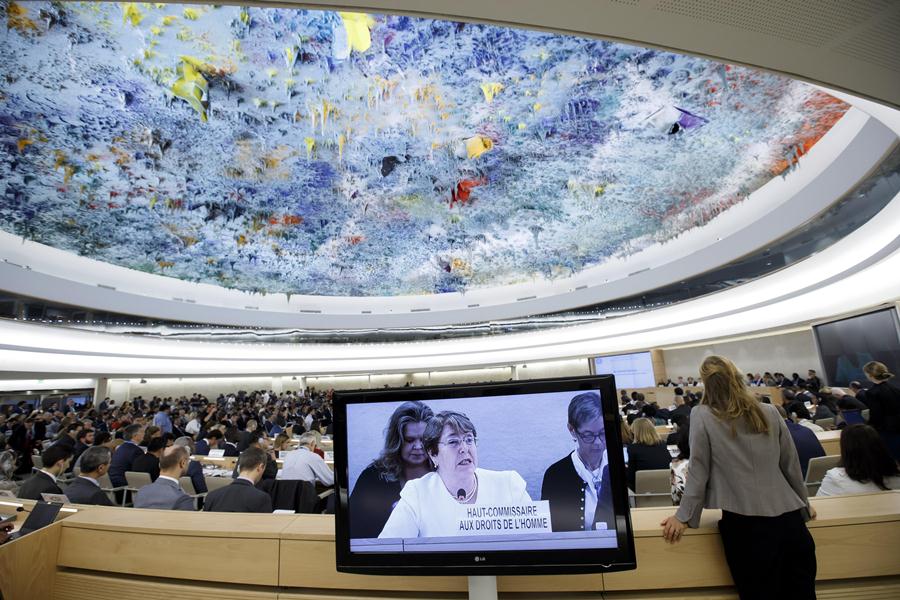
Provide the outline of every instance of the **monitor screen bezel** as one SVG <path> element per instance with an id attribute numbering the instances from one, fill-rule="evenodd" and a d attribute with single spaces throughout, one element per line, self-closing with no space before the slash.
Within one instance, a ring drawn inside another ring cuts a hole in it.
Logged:
<path id="1" fill-rule="evenodd" d="M 842 384 L 831 375 L 823 348 L 823 344 L 820 338 L 821 334 L 820 327 L 828 326 L 843 322 L 871 316 L 880 313 L 890 313 L 898 340 L 900 340 L 900 305 L 893 304 L 848 315 L 838 319 L 814 322 L 811 327 L 821 370 L 821 378 L 824 385 L 834 386 Z M 861 378 L 860 382 L 863 388 L 869 389 L 873 384 L 867 378 Z M 850 382 L 845 382 L 844 387 L 848 386 Z"/>
<path id="2" fill-rule="evenodd" d="M 622 447 L 615 382 L 612 375 L 587 376 L 495 383 L 333 392 L 335 482 L 337 495 L 335 524 L 336 567 L 339 572 L 384 575 L 488 575 L 598 573 L 632 569 L 636 567 L 636 560 L 626 481 L 626 473 L 623 452 L 608 452 L 608 459 L 611 481 L 617 482 L 612 491 L 614 511 L 617 516 L 618 547 L 614 549 L 533 550 L 525 551 L 490 551 L 391 553 L 350 553 L 349 518 L 349 480 L 347 434 L 347 406 L 351 404 L 500 396 L 554 392 L 599 391 L 607 434 L 608 448 Z"/>

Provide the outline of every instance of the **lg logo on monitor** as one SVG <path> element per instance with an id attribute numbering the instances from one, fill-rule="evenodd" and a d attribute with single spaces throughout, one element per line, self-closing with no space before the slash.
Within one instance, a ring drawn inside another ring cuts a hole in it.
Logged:
<path id="1" fill-rule="evenodd" d="M 486 557 L 482 556 L 475 556 L 474 558 L 475 562 L 481 562 L 486 561 Z"/>

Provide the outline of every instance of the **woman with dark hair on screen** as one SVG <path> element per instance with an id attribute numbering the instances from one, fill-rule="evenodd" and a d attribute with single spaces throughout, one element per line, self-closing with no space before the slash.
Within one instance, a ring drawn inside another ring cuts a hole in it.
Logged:
<path id="1" fill-rule="evenodd" d="M 596 529 L 599 522 L 601 526 L 612 530 L 615 526 L 607 454 L 604 424 L 600 396 L 597 392 L 586 392 L 574 396 L 569 403 L 567 428 L 575 445 L 574 450 L 546 469 L 542 482 L 541 499 L 549 501 L 553 531 L 588 531 Z"/>
<path id="2" fill-rule="evenodd" d="M 705 390 L 702 402 L 691 412 L 690 433 L 690 471 L 678 511 L 661 523 L 665 539 L 671 543 L 678 542 L 686 527 L 698 527 L 703 508 L 721 508 L 722 516 L 719 526 L 725 557 L 741 600 L 780 598 L 795 600 L 814 599 L 816 568 L 815 544 L 805 524 L 816 513 L 809 504 L 796 448 L 786 425 L 773 405 L 759 403 L 747 389 L 742 375 L 731 361 L 718 355 L 705 358 L 700 370 Z"/>
<path id="3" fill-rule="evenodd" d="M 882 362 L 872 361 L 864 365 L 863 370 L 866 376 L 874 385 L 867 390 L 865 396 L 865 402 L 870 410 L 868 424 L 874 428 L 881 436 L 894 460 L 900 461 L 900 388 L 889 382 L 894 376 Z"/>
<path id="4" fill-rule="evenodd" d="M 394 507 L 400 499 L 400 492 L 407 481 L 419 478 L 433 470 L 425 450 L 423 439 L 427 421 L 433 417 L 433 411 L 421 401 L 403 402 L 393 413 L 384 432 L 385 440 L 381 453 L 359 476 L 350 497 L 350 520 L 351 538 L 377 538 Z"/>

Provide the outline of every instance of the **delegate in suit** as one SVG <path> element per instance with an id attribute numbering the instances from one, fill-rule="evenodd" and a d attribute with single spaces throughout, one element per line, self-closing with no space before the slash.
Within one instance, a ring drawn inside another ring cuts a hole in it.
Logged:
<path id="1" fill-rule="evenodd" d="M 268 458 L 266 452 L 259 448 L 250 447 L 241 454 L 238 464 L 239 475 L 231 484 L 209 493 L 205 499 L 204 511 L 217 512 L 238 512 L 271 513 L 273 509 L 271 496 L 255 487 L 262 477 L 265 470 Z"/>
<path id="2" fill-rule="evenodd" d="M 87 449 L 81 456 L 81 474 L 66 488 L 66 495 L 72 503 L 79 504 L 113 506 L 113 502 L 101 488 L 99 481 L 108 471 L 112 455 L 110 450 L 103 446 L 94 446 Z"/>
<path id="3" fill-rule="evenodd" d="M 160 460 L 160 475 L 154 482 L 141 488 L 137 493 L 134 502 L 135 508 L 147 508 L 177 510 L 194 510 L 194 500 L 182 490 L 179 479 L 186 471 L 191 458 L 187 450 L 182 446 L 174 446 L 167 449 Z"/>
<path id="4" fill-rule="evenodd" d="M 18 497 L 23 499 L 42 500 L 41 494 L 47 493 L 54 494 L 63 494 L 56 481 L 57 477 L 64 473 L 70 464 L 73 452 L 71 448 L 65 445 L 56 444 L 45 450 L 41 456 L 44 467 L 25 482 L 19 489 Z"/>

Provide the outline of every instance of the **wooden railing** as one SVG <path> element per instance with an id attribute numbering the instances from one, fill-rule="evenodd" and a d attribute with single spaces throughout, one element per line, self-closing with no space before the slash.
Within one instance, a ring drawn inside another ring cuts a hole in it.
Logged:
<path id="1" fill-rule="evenodd" d="M 311 599 L 326 594 L 331 600 L 422 599 L 448 592 L 448 598 L 463 597 L 467 583 L 465 577 L 380 577 L 343 574 L 336 571 L 332 516 L 206 513 L 75 506 L 76 513 L 62 513 L 58 523 L 0 547 L 0 588 L 6 600 L 52 599 L 145 600 L 149 597 L 239 599 Z M 604 593 L 604 597 L 672 597 L 735 598 L 716 525 L 720 511 L 705 510 L 699 529 L 688 530 L 679 545 L 667 545 L 661 537 L 659 523 L 673 508 L 632 509 L 638 569 L 628 572 L 584 575 L 499 577 L 499 593 L 537 592 L 552 598 L 584 598 L 583 593 Z M 900 597 L 900 491 L 876 494 L 812 499 L 819 516 L 809 526 L 817 545 L 819 598 L 844 596 L 852 589 L 854 598 Z M 22 501 L 26 511 L 33 503 Z M 11 503 L 0 508 L 8 513 Z"/>

